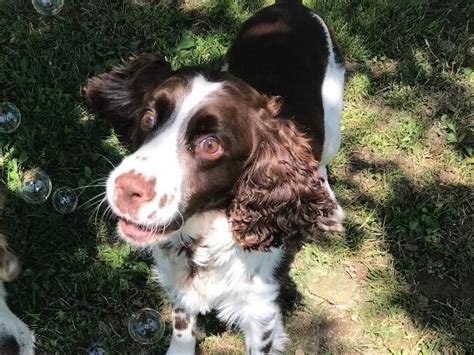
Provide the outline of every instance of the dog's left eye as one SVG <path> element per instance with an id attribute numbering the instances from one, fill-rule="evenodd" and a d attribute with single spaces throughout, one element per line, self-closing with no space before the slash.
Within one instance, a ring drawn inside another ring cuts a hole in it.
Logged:
<path id="1" fill-rule="evenodd" d="M 140 122 L 141 126 L 141 128 L 145 131 L 149 131 L 155 127 L 156 123 L 156 114 L 155 112 L 151 110 L 147 110 L 143 115 Z"/>
<path id="2" fill-rule="evenodd" d="M 216 138 L 212 136 L 208 136 L 201 140 L 198 145 L 197 150 L 200 154 L 212 159 L 214 159 L 218 157 L 222 154 L 222 148 L 219 142 Z"/>

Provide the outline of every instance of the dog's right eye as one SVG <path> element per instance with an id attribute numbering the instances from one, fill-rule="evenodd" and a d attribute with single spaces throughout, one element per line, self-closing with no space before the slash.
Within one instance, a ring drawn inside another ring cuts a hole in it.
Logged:
<path id="1" fill-rule="evenodd" d="M 156 114 L 154 110 L 146 110 L 142 116 L 140 123 L 142 130 L 146 132 L 151 131 L 155 126 L 157 121 Z"/>

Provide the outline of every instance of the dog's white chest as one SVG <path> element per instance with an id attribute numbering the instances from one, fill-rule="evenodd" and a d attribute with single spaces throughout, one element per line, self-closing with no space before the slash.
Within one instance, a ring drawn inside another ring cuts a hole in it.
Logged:
<path id="1" fill-rule="evenodd" d="M 197 313 L 205 313 L 214 308 L 224 312 L 227 304 L 233 304 L 232 308 L 238 308 L 239 302 L 245 303 L 249 293 L 262 293 L 262 297 L 269 292 L 278 292 L 278 288 L 274 280 L 274 270 L 280 263 L 283 252 L 279 249 L 273 249 L 269 252 L 246 252 L 235 242 L 230 231 L 228 220 L 223 212 L 208 212 L 199 215 L 187 224 L 185 230 L 170 238 L 169 242 L 161 244 L 153 249 L 156 266 L 155 273 L 161 285 L 166 288 L 173 304 L 179 304 Z M 238 309 L 233 309 L 228 312 L 232 313 Z"/>

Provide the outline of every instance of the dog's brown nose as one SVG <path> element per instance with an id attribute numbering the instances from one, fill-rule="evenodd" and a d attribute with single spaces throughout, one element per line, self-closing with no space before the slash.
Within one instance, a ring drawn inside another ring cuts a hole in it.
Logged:
<path id="1" fill-rule="evenodd" d="M 156 178 L 151 178 L 147 179 L 141 174 L 140 174 L 133 171 L 119 175 L 115 180 L 116 195 L 115 195 L 117 206 L 123 213 L 127 213 L 134 216 L 143 203 L 151 201 L 155 196 L 154 185 L 155 187 Z"/>

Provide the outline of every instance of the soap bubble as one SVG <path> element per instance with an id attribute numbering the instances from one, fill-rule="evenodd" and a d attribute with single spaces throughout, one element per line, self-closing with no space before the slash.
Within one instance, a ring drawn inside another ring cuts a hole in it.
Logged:
<path id="1" fill-rule="evenodd" d="M 32 4 L 35 9 L 40 15 L 47 16 L 53 16 L 58 14 L 62 9 L 64 5 L 64 0 L 32 0 Z"/>
<path id="2" fill-rule="evenodd" d="M 20 192 L 20 196 L 28 203 L 33 204 L 37 204 L 46 201 L 50 194 L 52 189 L 52 184 L 50 179 L 48 175 L 39 169 L 33 169 L 24 173 L 23 180 Z"/>
<path id="3" fill-rule="evenodd" d="M 63 214 L 72 212 L 76 209 L 78 201 L 78 197 L 74 190 L 68 187 L 62 187 L 56 190 L 55 190 L 52 196 L 52 200 L 53 206 L 55 210 Z"/>
<path id="4" fill-rule="evenodd" d="M 9 102 L 0 103 L 0 133 L 10 133 L 16 130 L 20 124 L 21 120 L 21 113 L 17 107 L 13 104 Z"/>
<path id="5" fill-rule="evenodd" d="M 159 340 L 163 336 L 165 329 L 165 325 L 163 320 L 160 314 L 156 311 L 152 309 L 146 308 L 134 313 L 133 313 L 129 320 L 128 327 L 129 332 L 132 338 L 136 341 L 143 344 L 150 344 L 155 342 Z"/>
<path id="6" fill-rule="evenodd" d="M 108 353 L 107 347 L 104 344 L 100 343 L 96 343 L 92 345 L 87 349 L 87 354 L 90 355 L 107 355 Z"/>

